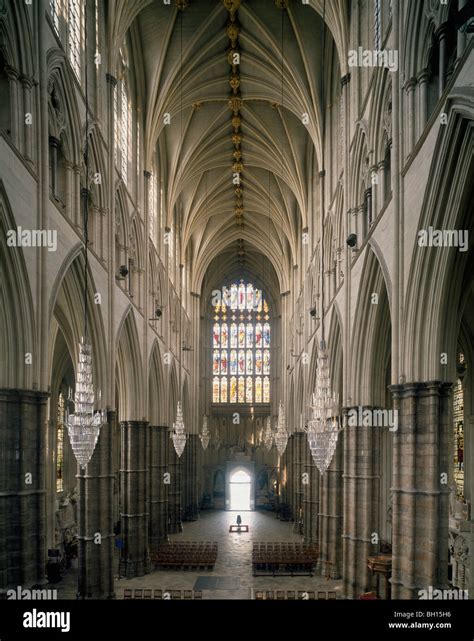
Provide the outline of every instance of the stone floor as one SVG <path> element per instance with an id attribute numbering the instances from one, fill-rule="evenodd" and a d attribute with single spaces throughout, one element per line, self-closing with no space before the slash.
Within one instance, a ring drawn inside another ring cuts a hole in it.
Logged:
<path id="1" fill-rule="evenodd" d="M 154 571 L 147 575 L 131 579 L 115 579 L 115 591 L 118 599 L 123 599 L 124 588 L 157 588 L 165 590 L 179 590 L 201 588 L 195 583 L 199 577 L 234 577 L 234 581 L 220 581 L 221 585 L 239 585 L 233 589 L 202 589 L 202 599 L 252 599 L 252 590 L 292 590 L 335 591 L 341 599 L 342 581 L 328 580 L 320 576 L 301 576 L 253 577 L 251 561 L 253 541 L 271 542 L 282 541 L 302 541 L 302 537 L 293 532 L 293 523 L 282 522 L 275 518 L 275 513 L 255 512 L 241 512 L 242 522 L 250 526 L 250 533 L 228 533 L 229 525 L 235 523 L 237 512 L 227 511 L 202 511 L 198 521 L 183 524 L 183 533 L 169 536 L 171 541 L 198 541 L 205 540 L 218 542 L 218 557 L 213 571 Z M 60 583 L 55 585 L 58 590 L 58 598 L 75 598 L 77 581 L 77 571 L 70 570 Z"/>

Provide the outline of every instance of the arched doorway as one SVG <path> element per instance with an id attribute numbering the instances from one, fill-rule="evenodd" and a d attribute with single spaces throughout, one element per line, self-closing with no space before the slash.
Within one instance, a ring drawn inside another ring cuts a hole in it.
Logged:
<path id="1" fill-rule="evenodd" d="M 229 483 L 230 487 L 230 510 L 249 511 L 251 508 L 251 494 L 252 480 L 250 475 L 247 471 L 240 469 L 231 474 Z"/>

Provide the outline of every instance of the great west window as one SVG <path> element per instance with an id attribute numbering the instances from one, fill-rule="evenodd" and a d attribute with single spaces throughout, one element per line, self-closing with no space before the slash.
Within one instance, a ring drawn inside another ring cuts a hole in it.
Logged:
<path id="1" fill-rule="evenodd" d="M 214 403 L 270 403 L 270 358 L 271 332 L 269 307 L 260 290 L 252 284 L 241 281 L 222 288 L 220 300 L 214 307 L 214 315 L 212 329 L 212 399 Z"/>

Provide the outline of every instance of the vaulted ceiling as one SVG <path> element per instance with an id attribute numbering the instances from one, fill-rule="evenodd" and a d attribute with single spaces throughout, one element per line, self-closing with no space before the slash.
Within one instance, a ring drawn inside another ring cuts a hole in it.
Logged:
<path id="1" fill-rule="evenodd" d="M 174 210 L 181 221 L 181 253 L 193 266 L 193 288 L 199 291 L 207 266 L 221 253 L 228 254 L 242 238 L 244 251 L 263 252 L 274 266 L 282 290 L 286 287 L 289 268 L 297 262 L 298 237 L 308 224 L 312 208 L 311 178 L 317 171 L 321 148 L 322 72 L 328 72 L 329 51 L 343 55 L 347 29 L 346 0 L 315 0 L 306 5 L 297 0 L 288 0 L 288 8 L 282 11 L 272 0 L 190 0 L 183 11 L 160 0 L 113 0 L 109 3 L 111 51 L 116 53 L 128 32 L 139 85 L 144 93 L 146 166 L 157 149 L 169 221 Z M 243 163 L 243 168 L 237 166 L 242 190 L 236 192 L 234 163 Z M 240 64 L 232 66 L 229 48 L 240 54 Z M 323 11 L 328 25 L 323 36 Z M 323 71 L 323 42 L 326 52 Z M 238 8 L 236 14 L 226 9 Z M 167 125 L 165 114 L 171 114 Z"/>

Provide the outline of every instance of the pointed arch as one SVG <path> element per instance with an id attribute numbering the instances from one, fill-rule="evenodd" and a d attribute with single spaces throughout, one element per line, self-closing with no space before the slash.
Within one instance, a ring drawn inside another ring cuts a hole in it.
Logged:
<path id="1" fill-rule="evenodd" d="M 148 400 L 149 404 L 148 411 L 148 418 L 151 425 L 165 425 L 167 417 L 165 403 L 165 385 L 164 376 L 159 344 L 157 339 L 155 339 L 152 346 L 149 361 L 149 391 Z"/>
<path id="2" fill-rule="evenodd" d="M 405 310 L 404 347 L 404 358 L 406 377 L 410 381 L 454 380 L 456 344 L 462 314 L 460 306 L 462 294 L 470 285 L 469 265 L 472 265 L 472 240 L 468 251 L 460 251 L 453 247 L 420 247 L 417 242 L 420 231 L 431 227 L 435 230 L 468 230 L 468 238 L 472 238 L 474 231 L 474 220 L 472 216 L 472 204 L 474 197 L 474 161 L 472 153 L 472 143 L 474 135 L 474 100 L 467 89 L 458 91 L 446 110 L 448 117 L 448 124 L 441 127 L 433 156 L 432 165 L 426 189 L 417 233 L 414 239 L 415 246 L 407 281 L 408 285 Z M 447 368 L 440 363 L 440 353 L 450 354 Z"/>
<path id="3" fill-rule="evenodd" d="M 143 378 L 141 352 L 133 307 L 129 304 L 122 318 L 117 334 L 117 346 L 116 373 L 119 400 L 118 415 L 119 421 L 130 420 L 140 420 L 144 414 L 142 406 L 142 391 L 144 383 Z"/>
<path id="4" fill-rule="evenodd" d="M 349 394 L 352 399 L 352 405 L 363 405 L 384 407 L 386 396 L 386 373 L 391 347 L 391 319 L 388 292 L 382 269 L 373 249 L 369 245 L 365 258 L 353 324 L 351 376 L 352 385 Z"/>
<path id="5" fill-rule="evenodd" d="M 16 225 L 3 182 L 0 179 L 0 339 L 0 387 L 32 389 L 34 365 L 36 358 L 35 323 L 35 315 L 29 281 L 22 248 L 18 247 L 11 247 L 7 245 L 7 236 L 8 230 L 16 230 Z M 32 354 L 30 364 L 26 363 L 26 354 Z"/>

